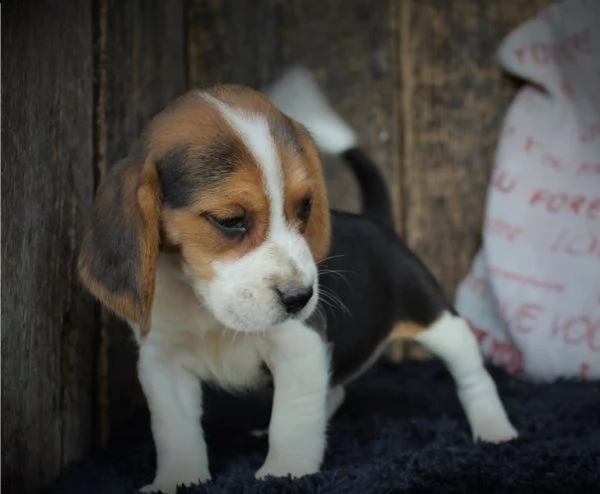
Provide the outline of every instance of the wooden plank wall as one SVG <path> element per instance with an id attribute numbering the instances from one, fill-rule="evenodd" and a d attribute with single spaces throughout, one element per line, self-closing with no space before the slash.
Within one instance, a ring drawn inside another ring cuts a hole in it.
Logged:
<path id="1" fill-rule="evenodd" d="M 398 230 L 428 264 L 451 295 L 466 272 L 479 241 L 485 192 L 501 118 L 516 88 L 499 70 L 494 56 L 500 40 L 519 23 L 534 13 L 549 0 L 482 1 L 458 0 L 235 0 L 8 0 L 2 18 L 2 53 L 3 59 L 2 124 L 2 487 L 8 492 L 33 492 L 54 477 L 66 463 L 118 434 L 137 406 L 143 405 L 135 375 L 135 352 L 128 330 L 108 314 L 98 309 L 80 288 L 74 273 L 75 254 L 94 188 L 110 166 L 126 154 L 148 119 L 187 87 L 232 81 L 262 89 L 291 64 L 301 62 L 312 69 L 338 111 L 350 122 L 382 168 L 393 192 Z M 356 186 L 338 160 L 326 159 L 326 172 L 333 205 L 342 209 L 357 210 Z"/>
<path id="2" fill-rule="evenodd" d="M 515 91 L 515 83 L 503 75 L 497 63 L 496 52 L 500 41 L 517 25 L 535 14 L 548 0 L 539 0 L 446 2 L 438 0 L 400 2 L 399 22 L 401 52 L 398 62 L 401 72 L 399 117 L 404 138 L 401 151 L 402 161 L 400 188 L 403 215 L 401 229 L 407 242 L 425 261 L 450 295 L 454 294 L 457 284 L 462 280 L 479 245 L 486 188 L 493 162 L 495 145 L 505 111 Z"/>
<path id="3" fill-rule="evenodd" d="M 78 0 L 51 1 L 20 0 L 3 3 L 2 22 L 2 163 L 1 180 L 2 338 L 1 347 L 2 369 L 2 492 L 29 493 L 55 477 L 66 463 L 90 450 L 93 414 L 92 396 L 95 314 L 94 306 L 79 286 L 74 272 L 79 238 L 92 200 L 94 182 L 91 167 L 93 148 L 92 117 L 92 5 Z"/>

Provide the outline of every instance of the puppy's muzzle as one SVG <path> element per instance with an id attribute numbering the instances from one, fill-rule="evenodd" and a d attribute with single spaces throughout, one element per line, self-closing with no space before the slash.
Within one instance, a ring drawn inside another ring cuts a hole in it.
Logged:
<path id="1" fill-rule="evenodd" d="M 313 286 L 308 287 L 294 288 L 283 290 L 275 289 L 285 310 L 290 315 L 294 315 L 301 311 L 309 302 L 313 295 Z"/>

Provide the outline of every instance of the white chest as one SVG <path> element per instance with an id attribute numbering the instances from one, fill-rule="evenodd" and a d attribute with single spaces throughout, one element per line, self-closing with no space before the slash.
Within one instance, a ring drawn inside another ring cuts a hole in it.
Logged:
<path id="1" fill-rule="evenodd" d="M 263 357 L 265 349 L 265 335 L 253 333 L 240 333 L 225 328 L 203 307 L 191 288 L 172 269 L 168 264 L 159 262 L 157 272 L 155 296 L 152 312 L 152 324 L 150 333 L 143 344 L 155 345 L 167 358 L 174 359 L 205 382 L 210 382 L 227 389 L 235 390 L 255 388 L 266 380 L 263 364 Z"/>

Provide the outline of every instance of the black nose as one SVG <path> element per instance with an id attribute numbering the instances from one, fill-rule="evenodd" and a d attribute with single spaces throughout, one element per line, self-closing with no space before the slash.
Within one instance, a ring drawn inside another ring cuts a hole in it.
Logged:
<path id="1" fill-rule="evenodd" d="M 290 314 L 295 314 L 304 308 L 310 300 L 313 294 L 313 287 L 308 288 L 294 289 L 283 291 L 277 290 L 280 299 L 286 310 Z"/>

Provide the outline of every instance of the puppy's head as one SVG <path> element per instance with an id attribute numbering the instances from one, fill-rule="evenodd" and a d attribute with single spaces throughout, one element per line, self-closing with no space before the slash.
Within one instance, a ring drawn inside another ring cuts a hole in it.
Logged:
<path id="1" fill-rule="evenodd" d="M 226 326 L 239 331 L 259 331 L 271 328 L 291 317 L 305 319 L 314 311 L 318 298 L 316 263 L 327 254 L 330 237 L 329 212 L 320 162 L 312 140 L 304 128 L 284 115 L 259 93 L 239 86 L 222 86 L 203 92 L 192 92 L 179 99 L 154 119 L 145 131 L 140 150 L 110 171 L 99 188 L 89 228 L 84 236 L 79 262 L 81 276 L 90 291 L 119 316 L 141 324 L 142 333 L 147 332 L 153 297 L 157 255 L 161 249 L 178 254 L 183 272 L 201 302 Z"/>

